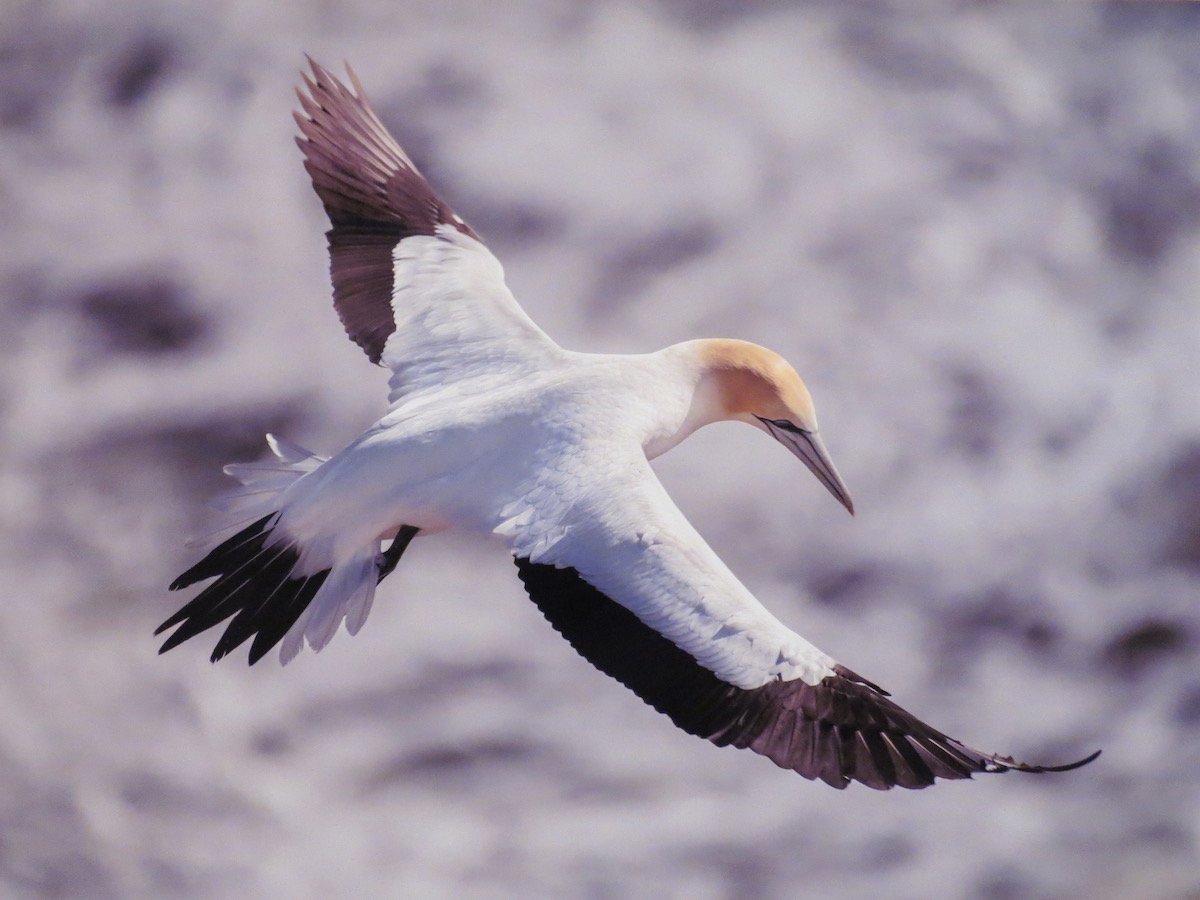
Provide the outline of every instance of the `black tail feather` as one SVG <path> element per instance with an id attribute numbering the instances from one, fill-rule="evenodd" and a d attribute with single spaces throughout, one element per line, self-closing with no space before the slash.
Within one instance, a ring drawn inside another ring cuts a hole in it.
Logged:
<path id="1" fill-rule="evenodd" d="M 251 646 L 249 656 L 249 664 L 253 665 L 281 641 L 291 627 L 307 607 L 330 573 L 326 570 L 303 580 L 287 606 L 277 605 L 279 611 L 258 625 L 258 631 Z M 280 600 L 277 597 L 273 604 Z"/>
<path id="2" fill-rule="evenodd" d="M 248 604 L 260 599 L 264 590 L 270 593 L 278 583 L 277 565 L 281 558 L 294 564 L 294 550 L 288 547 L 264 549 L 249 565 L 245 565 L 236 572 L 218 579 L 173 616 L 167 623 L 177 620 L 183 623 L 170 637 L 159 651 L 164 652 L 240 612 Z"/>
<path id="3" fill-rule="evenodd" d="M 177 590 L 208 578 L 217 579 L 156 629 L 155 635 L 178 626 L 160 648 L 160 654 L 232 617 L 211 657 L 214 662 L 231 652 L 251 637 L 255 637 L 250 653 L 250 664 L 255 663 L 279 642 L 308 606 L 328 575 L 328 570 L 309 575 L 292 576 L 299 559 L 298 548 L 289 544 L 267 546 L 272 514 L 260 519 L 221 544 L 172 583 L 171 590 Z"/>
<path id="4" fill-rule="evenodd" d="M 171 584 L 169 590 L 176 591 L 211 577 L 229 573 L 241 563 L 249 560 L 261 550 L 266 537 L 270 533 L 266 525 L 276 515 L 272 513 L 256 521 L 222 543 L 207 554 L 203 559 L 176 578 Z M 158 631 L 170 626 L 165 624 Z"/>
<path id="5" fill-rule="evenodd" d="M 297 546 L 290 544 L 268 544 L 275 513 L 259 519 L 218 546 L 170 584 L 174 591 L 210 578 L 216 579 L 157 628 L 156 635 L 175 628 L 159 649 L 160 654 L 231 618 L 210 657 L 216 663 L 253 636 L 248 659 L 252 666 L 280 642 L 305 611 L 329 575 L 328 569 L 309 575 L 292 575 L 300 558 Z M 393 570 L 418 529 L 403 525 L 389 547 L 378 559 L 377 581 L 381 581 Z"/>
<path id="6" fill-rule="evenodd" d="M 239 565 L 232 567 L 169 618 L 155 630 L 156 635 L 186 619 L 211 619 L 205 627 L 216 624 L 236 611 L 236 606 L 224 615 L 220 614 L 223 607 L 238 600 L 237 593 L 254 580 L 262 568 L 275 559 L 285 548 L 264 548 Z"/>
<path id="7" fill-rule="evenodd" d="M 299 557 L 294 548 L 281 548 L 280 552 L 258 571 L 246 588 L 238 589 L 238 593 L 245 595 L 241 602 L 231 605 L 237 607 L 228 611 L 233 616 L 212 653 L 211 660 L 215 662 L 229 653 L 254 634 L 265 612 L 288 607 L 293 593 L 302 583 L 304 579 L 288 579 L 289 575 Z"/>

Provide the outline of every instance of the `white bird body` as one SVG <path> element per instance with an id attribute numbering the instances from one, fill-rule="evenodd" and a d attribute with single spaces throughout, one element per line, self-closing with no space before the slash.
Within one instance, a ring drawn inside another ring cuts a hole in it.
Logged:
<path id="1" fill-rule="evenodd" d="M 703 382 L 702 342 L 690 342 L 645 355 L 594 354 L 564 351 L 546 354 L 547 362 L 516 379 L 487 360 L 478 362 L 481 371 L 445 388 L 437 385 L 405 393 L 382 419 L 338 454 L 292 483 L 275 500 L 278 540 L 305 548 L 295 572 L 306 575 L 349 564 L 406 524 L 428 535 L 444 530 L 505 537 L 515 555 L 538 562 L 574 564 L 588 582 L 617 596 L 635 596 L 644 601 L 632 609 L 644 622 L 671 636 L 725 679 L 744 688 L 758 687 L 770 679 L 802 677 L 813 685 L 831 673 L 834 661 L 782 625 L 739 582 L 680 513 L 646 463 L 719 416 L 714 395 Z M 622 583 L 632 572 L 656 582 L 653 595 Z M 477 242 L 460 234 L 452 240 Z"/>
<path id="2" fill-rule="evenodd" d="M 811 397 L 794 370 L 772 351 L 736 340 L 691 341 L 641 355 L 589 354 L 559 348 L 523 311 L 505 285 L 501 265 L 459 216 L 441 202 L 372 112 L 356 79 L 354 93 L 314 63 L 298 117 L 307 167 L 334 227 L 329 233 L 335 306 L 350 337 L 391 371 L 389 412 L 329 460 L 269 436 L 276 463 L 226 467 L 244 485 L 222 501 L 235 533 L 174 582 L 172 589 L 217 578 L 158 630 L 178 625 L 163 651 L 232 616 L 213 654 L 214 662 L 251 637 L 251 663 L 278 644 L 285 664 L 306 644 L 319 651 L 343 623 L 355 634 L 370 611 L 376 588 L 415 536 L 450 530 L 505 539 L 532 600 L 579 652 L 685 729 L 720 744 L 749 747 L 783 766 L 842 788 L 854 779 L 876 788 L 921 786 L 982 771 L 1047 770 L 973 750 L 932 729 L 886 699 L 886 693 L 817 649 L 769 613 L 722 562 L 670 499 L 648 463 L 702 426 L 724 420 L 749 422 L 789 447 L 852 513 L 851 500 L 818 435 Z"/>
<path id="3" fill-rule="evenodd" d="M 352 539 L 361 544 L 408 523 L 428 534 L 451 528 L 472 533 L 490 533 L 504 521 L 500 511 L 526 496 L 527 489 L 568 464 L 598 465 L 619 448 L 636 447 L 646 455 L 656 455 L 681 438 L 690 403 L 683 373 L 663 359 L 664 353 L 626 357 L 563 352 L 548 367 L 515 380 L 501 373 L 481 374 L 442 390 L 433 388 L 405 395 L 374 426 L 323 465 L 292 485 L 282 497 L 281 527 L 305 544 L 321 536 L 331 521 L 356 520 Z M 662 404 L 649 402 L 650 391 L 669 373 L 680 375 L 678 386 L 663 393 L 673 402 Z"/>

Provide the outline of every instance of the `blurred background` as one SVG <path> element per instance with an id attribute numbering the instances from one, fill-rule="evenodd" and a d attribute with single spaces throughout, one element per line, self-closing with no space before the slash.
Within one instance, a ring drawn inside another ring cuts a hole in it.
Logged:
<path id="1" fill-rule="evenodd" d="M 1182 4 L 866 3 L 675 0 L 652 2 L 183 2 L 7 0 L 0 9 L 0 529 L 0 894 L 7 896 L 790 896 L 1171 897 L 1200 894 L 1200 378 L 1200 9 Z M 784 620 L 937 727 L 979 747 L 1051 764 L 1104 748 L 1099 762 L 1066 776 L 992 776 L 917 792 L 837 791 L 687 736 L 575 656 L 524 596 L 504 548 L 439 537 L 417 542 L 382 590 L 367 628 L 291 665 L 209 664 L 207 638 L 159 658 L 151 630 L 182 602 L 165 585 L 197 556 L 183 541 L 205 529 L 205 501 L 227 485 L 219 466 L 261 457 L 266 430 L 331 453 L 383 413 L 386 378 L 345 338 L 330 305 L 323 214 L 301 165 L 290 114 L 305 50 L 330 67 L 352 62 L 382 115 L 441 194 L 489 241 L 528 312 L 565 346 L 641 352 L 699 336 L 733 336 L 771 345 L 795 363 L 815 395 L 826 440 L 860 507 L 852 520 L 788 454 L 747 427 L 712 426 L 657 466 L 680 505 L 743 581 Z"/>

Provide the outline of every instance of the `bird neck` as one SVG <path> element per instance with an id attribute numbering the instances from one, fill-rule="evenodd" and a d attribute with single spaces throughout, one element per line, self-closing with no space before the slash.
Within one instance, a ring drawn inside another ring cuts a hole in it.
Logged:
<path id="1" fill-rule="evenodd" d="M 730 413 L 726 400 L 727 392 L 721 378 L 721 373 L 711 365 L 711 347 L 715 341 L 699 340 L 675 345 L 653 354 L 654 385 L 647 398 L 654 411 L 647 425 L 643 446 L 647 457 L 652 459 L 677 445 L 697 430 L 709 424 L 739 417 Z"/>

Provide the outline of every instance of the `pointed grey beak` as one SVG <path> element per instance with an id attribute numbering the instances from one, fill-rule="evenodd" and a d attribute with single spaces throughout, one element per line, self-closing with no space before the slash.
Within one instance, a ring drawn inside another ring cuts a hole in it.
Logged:
<path id="1" fill-rule="evenodd" d="M 854 505 L 847 488 L 837 471 L 818 432 L 803 431 L 790 423 L 779 423 L 766 419 L 762 420 L 772 435 L 796 455 L 853 516 Z"/>

